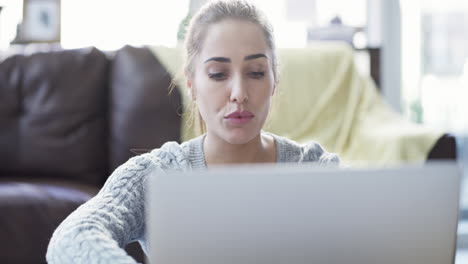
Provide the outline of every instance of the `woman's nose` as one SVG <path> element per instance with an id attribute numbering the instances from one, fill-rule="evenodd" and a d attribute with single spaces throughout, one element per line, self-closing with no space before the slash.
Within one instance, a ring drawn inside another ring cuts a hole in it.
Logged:
<path id="1" fill-rule="evenodd" d="M 248 100 L 248 96 L 246 86 L 242 78 L 238 77 L 233 80 L 231 87 L 231 91 L 230 98 L 231 102 L 235 102 L 240 104 L 243 103 Z"/>

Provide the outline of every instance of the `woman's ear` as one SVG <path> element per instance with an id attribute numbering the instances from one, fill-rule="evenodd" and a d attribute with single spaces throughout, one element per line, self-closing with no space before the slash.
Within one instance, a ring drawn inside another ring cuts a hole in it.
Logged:
<path id="1" fill-rule="evenodd" d="M 196 99 L 195 94 L 193 91 L 194 87 L 193 89 L 193 84 L 192 79 L 188 78 L 188 76 L 189 75 L 185 74 L 187 90 L 187 94 L 190 99 L 194 100 Z"/>
<path id="2" fill-rule="evenodd" d="M 195 99 L 193 95 L 192 90 L 193 89 L 189 88 L 187 90 L 187 94 L 190 99 L 195 100 Z"/>

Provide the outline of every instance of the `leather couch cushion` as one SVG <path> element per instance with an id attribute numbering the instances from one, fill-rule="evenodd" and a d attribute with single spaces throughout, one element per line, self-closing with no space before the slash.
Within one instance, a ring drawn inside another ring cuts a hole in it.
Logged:
<path id="1" fill-rule="evenodd" d="M 63 178 L 96 185 L 101 184 L 108 171 L 107 148 L 107 81 L 109 62 L 103 53 L 94 48 L 71 50 L 33 54 L 28 56 L 18 55 L 7 58 L 0 65 L 0 176 L 9 174 L 17 176 L 28 175 Z"/>
<path id="2" fill-rule="evenodd" d="M 139 152 L 135 150 L 159 148 L 166 141 L 179 141 L 181 124 L 181 96 L 176 88 L 169 96 L 168 89 L 171 83 L 171 76 L 148 48 L 137 48 L 129 46 L 125 46 L 116 53 L 112 63 L 111 70 L 110 113 L 111 120 L 110 125 L 110 167 L 111 171 Z"/>
<path id="3" fill-rule="evenodd" d="M 98 188 L 80 184 L 73 184 L 51 180 L 37 180 L 27 181 L 9 180 L 1 179 L 0 184 L 0 224 L 0 260 L 4 263 L 45 263 L 45 256 L 48 244 L 54 230 L 71 212 L 98 192 Z"/>

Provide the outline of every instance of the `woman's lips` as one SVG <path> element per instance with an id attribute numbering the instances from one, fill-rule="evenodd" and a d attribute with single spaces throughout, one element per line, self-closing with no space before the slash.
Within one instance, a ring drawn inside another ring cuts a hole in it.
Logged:
<path id="1" fill-rule="evenodd" d="M 235 111 L 224 117 L 227 122 L 232 124 L 235 125 L 242 125 L 247 123 L 251 120 L 252 120 L 254 116 L 253 113 L 252 113 L 248 111 Z"/>

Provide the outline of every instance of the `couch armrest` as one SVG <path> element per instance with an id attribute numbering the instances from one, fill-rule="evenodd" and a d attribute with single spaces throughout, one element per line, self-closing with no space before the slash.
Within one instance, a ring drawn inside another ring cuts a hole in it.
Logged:
<path id="1" fill-rule="evenodd" d="M 433 147 L 430 151 L 427 158 L 427 161 L 440 160 L 456 160 L 457 156 L 457 152 L 456 141 L 455 136 L 450 134 L 445 134 L 439 138 Z"/>

